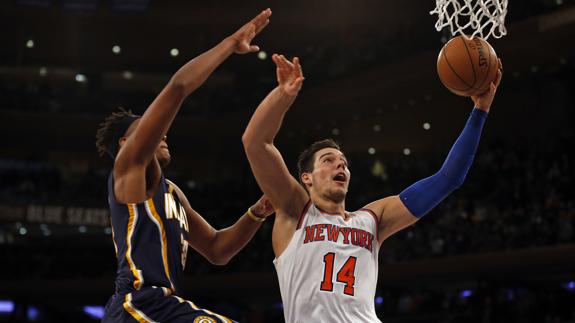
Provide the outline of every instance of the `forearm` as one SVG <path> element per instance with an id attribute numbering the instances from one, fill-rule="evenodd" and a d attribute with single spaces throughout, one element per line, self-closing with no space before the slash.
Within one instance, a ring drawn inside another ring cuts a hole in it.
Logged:
<path id="1" fill-rule="evenodd" d="M 235 41 L 228 37 L 214 47 L 191 60 L 179 69 L 173 76 L 170 83 L 176 87 L 181 89 L 184 95 L 187 96 L 203 84 L 213 71 L 229 57 L 234 51 Z"/>
<path id="2" fill-rule="evenodd" d="M 487 112 L 474 108 L 462 132 L 451 149 L 441 169 L 435 174 L 412 185 L 400 193 L 400 197 L 405 206 L 409 209 L 411 213 L 417 217 L 421 217 L 430 211 L 453 191 L 462 185 L 469 170 L 473 162 L 475 154 L 479 144 L 482 129 L 487 116 Z"/>
<path id="3" fill-rule="evenodd" d="M 144 164 L 148 164 L 153 156 L 154 152 L 162 137 L 166 134 L 179 110 L 184 99 L 204 82 L 217 66 L 221 64 L 233 51 L 233 41 L 226 39 L 213 48 L 190 61 L 178 70 L 169 82 L 148 108 L 142 117 L 131 144 L 132 147 L 128 157 L 138 163 Z"/>
<path id="4" fill-rule="evenodd" d="M 285 114 L 294 101 L 296 97 L 287 94 L 278 87 L 274 88 L 260 104 L 254 113 L 246 129 L 242 138 L 246 148 L 250 147 L 259 146 L 262 144 L 272 144 L 274 139 L 280 128 Z"/>
<path id="5" fill-rule="evenodd" d="M 243 216 L 238 219 L 235 224 L 227 228 L 217 231 L 213 248 L 214 259 L 216 264 L 226 264 L 251 240 L 263 222 L 258 222 L 250 218 L 246 212 Z"/>

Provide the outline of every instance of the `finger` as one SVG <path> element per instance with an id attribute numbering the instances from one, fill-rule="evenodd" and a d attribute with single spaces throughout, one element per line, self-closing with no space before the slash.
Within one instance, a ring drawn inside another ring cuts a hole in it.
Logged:
<path id="1" fill-rule="evenodd" d="M 503 70 L 502 62 L 500 58 L 498 58 L 498 67 L 502 72 Z"/>
<path id="2" fill-rule="evenodd" d="M 281 55 L 284 65 L 285 63 L 285 68 L 291 70 L 293 70 L 294 66 L 284 55 Z"/>
<path id="3" fill-rule="evenodd" d="M 284 66 L 283 61 L 281 55 L 275 53 L 273 59 L 277 67 L 281 69 L 284 69 Z"/>
<path id="4" fill-rule="evenodd" d="M 255 30 L 256 34 L 257 34 L 268 25 L 270 21 L 268 20 L 270 19 L 266 19 L 262 24 L 258 25 L 256 25 L 256 32 Z"/>
<path id="5" fill-rule="evenodd" d="M 258 27 L 264 24 L 267 19 L 271 16 L 271 9 L 267 8 L 269 9 L 264 10 L 249 22 L 252 23 L 257 27 Z"/>
<path id="6" fill-rule="evenodd" d="M 277 66 L 279 65 L 278 60 L 278 55 L 276 54 L 272 54 L 271 58 L 272 60 L 276 65 Z"/>
<path id="7" fill-rule="evenodd" d="M 250 45 L 249 49 L 251 53 L 252 52 L 256 52 L 260 51 L 260 50 L 259 46 L 255 45 Z"/>
<path id="8" fill-rule="evenodd" d="M 304 79 L 306 78 L 303 77 L 299 77 L 293 82 L 293 86 L 299 91 L 301 88 L 303 84 Z"/>
<path id="9" fill-rule="evenodd" d="M 303 76 L 302 68 L 300 62 L 299 58 L 294 56 L 293 63 L 296 69 L 296 76 L 301 77 Z"/>
<path id="10" fill-rule="evenodd" d="M 285 57 L 284 55 L 280 55 L 280 59 L 281 65 L 283 69 L 288 70 L 290 69 L 289 62 Z"/>
<path id="11" fill-rule="evenodd" d="M 502 70 L 498 70 L 496 76 L 495 81 L 494 79 L 493 83 L 496 89 L 498 87 L 501 81 L 502 77 Z"/>

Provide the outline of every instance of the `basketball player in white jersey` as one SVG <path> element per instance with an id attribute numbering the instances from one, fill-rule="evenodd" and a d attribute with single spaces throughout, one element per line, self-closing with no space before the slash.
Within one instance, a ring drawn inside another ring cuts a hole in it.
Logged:
<path id="1" fill-rule="evenodd" d="M 351 212 L 345 209 L 345 200 L 351 175 L 345 155 L 333 140 L 325 140 L 314 143 L 300 155 L 298 163 L 300 183 L 292 177 L 273 141 L 280 128 L 284 116 L 298 94 L 304 80 L 298 57 L 290 62 L 281 55 L 272 55 L 277 68 L 278 85 L 261 103 L 254 113 L 242 138 L 247 156 L 258 184 L 275 207 L 276 217 L 273 230 L 272 243 L 276 257 L 274 261 L 279 281 L 286 322 L 380 322 L 375 312 L 374 301 L 378 275 L 378 251 L 383 241 L 393 234 L 413 224 L 463 183 L 466 174 L 473 160 L 481 132 L 502 75 L 501 69 L 497 72 L 497 77 L 486 93 L 472 98 L 475 106 L 467 123 L 451 150 L 443 166 L 437 173 L 410 186 L 399 194 L 374 201 L 359 210 Z"/>

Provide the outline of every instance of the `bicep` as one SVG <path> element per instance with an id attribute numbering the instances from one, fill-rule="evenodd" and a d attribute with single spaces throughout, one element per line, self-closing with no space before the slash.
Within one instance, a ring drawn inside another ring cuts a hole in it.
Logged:
<path id="1" fill-rule="evenodd" d="M 190 246 L 204 256 L 205 258 L 210 259 L 210 254 L 211 247 L 216 236 L 217 232 L 202 216 L 190 207 L 185 207 L 189 228 L 188 238 L 187 239 Z"/>
<path id="2" fill-rule="evenodd" d="M 402 202 L 398 195 L 396 195 L 375 201 L 364 207 L 373 211 L 374 211 L 379 218 L 379 229 L 378 236 L 380 243 L 395 233 L 415 223 L 419 219 L 413 215 Z"/>
<path id="3" fill-rule="evenodd" d="M 186 219 L 188 223 L 188 235 L 186 238 L 190 246 L 208 259 L 210 258 L 210 252 L 213 241 L 217 235 L 217 231 L 197 212 L 192 208 L 187 198 L 179 188 L 174 183 L 168 182 L 173 186 L 178 197 L 184 208 L 186 215 Z"/>
<path id="4" fill-rule="evenodd" d="M 305 190 L 290 173 L 278 149 L 273 144 L 266 144 L 256 149 L 247 148 L 246 151 L 253 173 L 257 182 L 264 194 L 268 197 L 275 208 L 283 211 L 288 214 L 296 216 L 303 208 L 309 198 Z"/>

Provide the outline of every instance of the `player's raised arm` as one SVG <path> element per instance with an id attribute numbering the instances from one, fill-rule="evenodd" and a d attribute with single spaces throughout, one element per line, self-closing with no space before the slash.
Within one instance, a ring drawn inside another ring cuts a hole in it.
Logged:
<path id="1" fill-rule="evenodd" d="M 309 198 L 304 188 L 291 175 L 279 151 L 274 145 L 274 139 L 280 128 L 285 114 L 296 98 L 304 79 L 300 63 L 297 57 L 290 62 L 282 55 L 273 54 L 272 58 L 276 66 L 278 86 L 268 94 L 255 111 L 242 137 L 243 144 L 254 175 L 261 189 L 278 211 L 278 215 L 283 213 L 296 216 L 300 213 Z"/>
<path id="2" fill-rule="evenodd" d="M 502 77 L 501 63 L 497 73 L 497 77 L 486 92 L 478 96 L 471 97 L 475 106 L 463 130 L 451 149 L 440 170 L 433 175 L 419 181 L 402 191 L 399 195 L 388 197 L 371 203 L 366 206 L 377 214 L 380 218 L 380 222 L 378 235 L 380 243 L 394 233 L 412 224 L 429 212 L 452 192 L 462 185 L 472 164 L 479 144 L 481 133 L 496 92 Z"/>
<path id="3" fill-rule="evenodd" d="M 230 36 L 226 38 L 216 46 L 193 59 L 180 68 L 145 112 L 135 130 L 134 134 L 125 143 L 116 160 L 115 171 L 121 171 L 124 167 L 135 164 L 146 165 L 150 162 L 158 145 L 169 129 L 185 97 L 201 86 L 211 73 L 229 56 L 233 53 L 243 54 L 258 51 L 258 47 L 251 44 L 252 39 L 268 24 L 271 13 L 271 9 L 266 9 Z"/>

